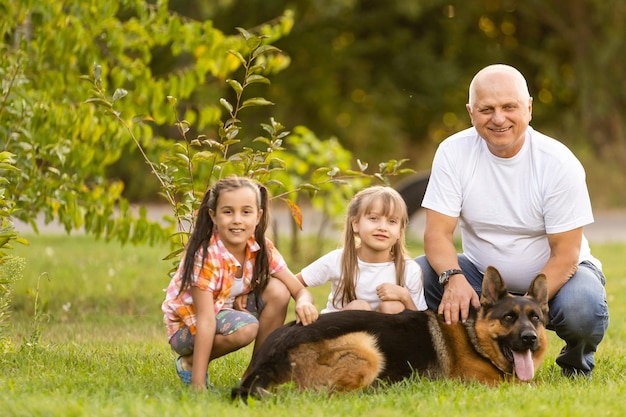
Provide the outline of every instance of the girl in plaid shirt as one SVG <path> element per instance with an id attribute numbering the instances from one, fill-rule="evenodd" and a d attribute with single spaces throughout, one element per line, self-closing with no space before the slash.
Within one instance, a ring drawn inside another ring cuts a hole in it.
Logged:
<path id="1" fill-rule="evenodd" d="M 255 351 L 272 331 L 284 324 L 290 299 L 294 297 L 296 318 L 305 325 L 317 320 L 318 312 L 309 293 L 288 268 L 282 256 L 265 234 L 269 222 L 268 193 L 265 187 L 247 178 L 230 177 L 219 180 L 204 196 L 183 258 L 167 289 L 167 295 L 162 307 L 170 345 L 179 356 L 176 362 L 176 370 L 182 382 L 202 391 L 208 386 L 208 367 L 210 361 L 246 346 L 256 339 L 254 347 Z"/>

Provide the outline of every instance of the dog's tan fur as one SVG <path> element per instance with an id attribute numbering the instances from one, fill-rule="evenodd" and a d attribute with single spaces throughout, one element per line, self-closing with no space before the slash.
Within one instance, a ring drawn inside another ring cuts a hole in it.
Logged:
<path id="1" fill-rule="evenodd" d="M 291 377 L 299 388 L 329 389 L 342 390 L 354 390 L 371 384 L 376 378 L 384 366 L 384 358 L 377 346 L 375 337 L 365 332 L 355 332 L 333 339 L 328 339 L 317 342 L 301 344 L 289 352 L 289 357 L 292 373 Z"/>

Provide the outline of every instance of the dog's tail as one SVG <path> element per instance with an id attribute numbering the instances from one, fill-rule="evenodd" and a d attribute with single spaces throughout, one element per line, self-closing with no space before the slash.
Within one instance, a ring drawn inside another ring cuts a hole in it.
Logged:
<path id="1" fill-rule="evenodd" d="M 377 344 L 376 337 L 366 332 L 356 332 L 346 334 L 336 338 L 302 345 L 290 352 L 290 356 L 292 371 L 292 377 L 300 389 L 332 389 L 343 391 L 359 389 L 372 384 L 383 369 L 385 364 L 385 359 Z"/>
<path id="2" fill-rule="evenodd" d="M 268 357 L 264 359 L 257 358 L 254 371 L 242 381 L 241 385 L 232 389 L 231 396 L 233 400 L 238 398 L 245 401 L 250 396 L 260 398 L 267 394 L 272 386 L 292 380 L 300 389 L 331 390 L 345 391 L 359 389 L 371 385 L 383 370 L 385 365 L 385 357 L 378 347 L 376 337 L 366 332 L 352 332 L 334 338 L 298 344 L 287 350 L 285 358 Z"/>

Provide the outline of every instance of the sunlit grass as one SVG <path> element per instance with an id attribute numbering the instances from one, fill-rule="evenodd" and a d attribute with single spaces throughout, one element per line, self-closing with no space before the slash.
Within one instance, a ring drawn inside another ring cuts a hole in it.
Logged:
<path id="1" fill-rule="evenodd" d="M 16 248 L 16 253 L 27 258 L 26 276 L 16 285 L 12 344 L 0 358 L 0 414 L 8 416 L 132 416 L 205 416 L 209 415 L 290 417 L 295 416 L 515 416 L 555 416 L 622 415 L 624 390 L 626 324 L 621 319 L 626 312 L 626 267 L 622 261 L 626 246 L 618 244 L 594 245 L 593 251 L 604 263 L 611 316 L 610 329 L 596 356 L 597 366 L 593 380 L 569 380 L 561 377 L 554 360 L 563 343 L 553 333 L 549 333 L 550 347 L 545 364 L 538 372 L 535 382 L 528 384 L 505 384 L 497 388 L 447 381 L 409 380 L 393 385 L 349 393 L 298 392 L 290 383 L 278 388 L 273 396 L 263 401 L 252 401 L 247 405 L 230 401 L 230 389 L 237 383 L 249 360 L 250 346 L 213 362 L 210 369 L 214 392 L 197 395 L 181 385 L 174 371 L 174 357 L 167 343 L 160 307 L 171 263 L 159 260 L 168 252 L 168 248 L 118 246 L 83 236 L 30 236 L 31 247 Z M 325 304 L 328 288 L 312 289 L 319 308 Z M 41 314 L 37 317 L 34 311 L 35 289 L 39 283 Z M 42 332 L 34 345 L 27 345 L 36 329 Z M 421 251 L 419 243 L 411 243 L 411 254 L 418 255 Z M 291 267 L 296 272 L 301 265 Z"/>

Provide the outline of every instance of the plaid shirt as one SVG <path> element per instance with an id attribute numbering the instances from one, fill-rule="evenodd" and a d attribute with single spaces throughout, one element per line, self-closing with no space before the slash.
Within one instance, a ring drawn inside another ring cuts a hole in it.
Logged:
<path id="1" fill-rule="evenodd" d="M 193 272 L 191 276 L 191 285 L 205 291 L 211 291 L 213 295 L 215 314 L 221 310 L 230 293 L 235 278 L 235 274 L 240 264 L 232 254 L 226 248 L 216 232 L 215 232 L 209 243 L 204 264 L 202 264 L 202 248 L 195 253 Z M 188 326 L 192 334 L 196 334 L 196 317 L 192 298 L 190 285 L 178 296 L 184 265 L 182 260 L 178 269 L 172 278 L 166 292 L 166 297 L 162 305 L 163 316 L 169 339 L 184 325 Z M 251 283 L 256 255 L 260 248 L 253 236 L 248 241 L 243 268 L 244 288 L 244 293 L 249 293 L 251 289 Z M 269 272 L 272 275 L 284 270 L 287 266 L 282 256 L 270 240 L 266 238 L 266 247 L 270 255 Z"/>

